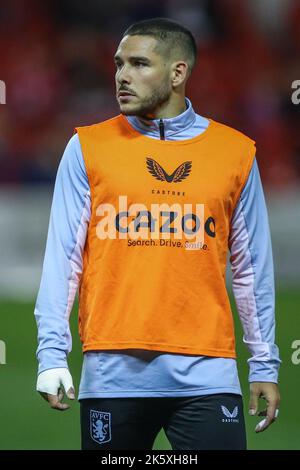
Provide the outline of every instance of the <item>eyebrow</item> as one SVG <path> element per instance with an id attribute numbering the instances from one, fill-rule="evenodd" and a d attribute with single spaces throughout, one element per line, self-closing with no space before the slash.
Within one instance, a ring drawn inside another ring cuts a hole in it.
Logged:
<path id="1" fill-rule="evenodd" d="M 149 63 L 150 63 L 150 62 L 149 58 L 148 58 L 144 56 L 130 56 L 129 59 L 131 61 L 138 61 L 136 60 L 143 61 Z M 122 61 L 121 57 L 117 55 L 115 55 L 114 58 L 115 61 Z"/>

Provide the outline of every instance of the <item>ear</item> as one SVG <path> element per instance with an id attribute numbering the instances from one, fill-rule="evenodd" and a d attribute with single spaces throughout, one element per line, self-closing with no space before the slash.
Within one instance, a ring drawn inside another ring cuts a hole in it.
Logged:
<path id="1" fill-rule="evenodd" d="M 172 83 L 174 87 L 180 86 L 181 85 L 187 80 L 188 76 L 188 66 L 187 62 L 180 61 L 173 63 L 172 72 Z"/>

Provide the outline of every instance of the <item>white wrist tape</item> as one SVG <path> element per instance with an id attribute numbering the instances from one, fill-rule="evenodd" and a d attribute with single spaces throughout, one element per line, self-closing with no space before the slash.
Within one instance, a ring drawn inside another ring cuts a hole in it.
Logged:
<path id="1" fill-rule="evenodd" d="M 37 381 L 36 388 L 37 391 L 46 393 L 54 395 L 57 395 L 59 389 L 62 385 L 66 393 L 71 387 L 74 389 L 72 377 L 68 369 L 66 368 L 53 368 L 55 369 L 50 369 L 43 372 L 39 374 Z"/>

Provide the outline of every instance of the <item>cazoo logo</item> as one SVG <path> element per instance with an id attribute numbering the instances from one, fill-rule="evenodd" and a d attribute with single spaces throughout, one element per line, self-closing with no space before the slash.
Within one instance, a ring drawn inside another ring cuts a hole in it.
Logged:
<path id="1" fill-rule="evenodd" d="M 118 208 L 109 203 L 100 204 L 96 211 L 96 215 L 101 218 L 96 227 L 96 233 L 98 238 L 102 240 L 107 239 L 131 239 L 135 240 L 140 239 L 148 240 L 171 239 L 180 240 L 184 239 L 202 243 L 204 242 L 204 232 L 213 239 L 216 235 L 215 228 L 215 221 L 213 217 L 205 217 L 204 212 L 204 204 L 191 204 L 187 203 L 183 204 L 175 203 L 171 205 L 166 203 L 156 204 L 152 204 L 148 207 L 142 203 L 134 203 L 127 207 L 127 196 L 123 195 L 119 197 L 119 204 Z"/>

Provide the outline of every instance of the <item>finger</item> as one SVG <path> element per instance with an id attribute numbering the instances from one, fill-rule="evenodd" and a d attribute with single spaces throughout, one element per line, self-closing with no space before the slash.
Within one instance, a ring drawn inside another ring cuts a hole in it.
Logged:
<path id="1" fill-rule="evenodd" d="M 58 401 L 61 402 L 62 402 L 62 401 L 64 397 L 64 392 L 62 388 L 60 387 L 58 390 Z"/>
<path id="2" fill-rule="evenodd" d="M 267 410 L 263 410 L 259 412 L 258 415 L 259 416 L 267 416 Z M 277 407 L 275 414 L 275 420 L 279 415 L 279 410 Z"/>
<path id="3" fill-rule="evenodd" d="M 76 399 L 75 398 L 75 391 L 73 387 L 70 387 L 67 392 L 67 397 L 72 400 Z"/>
<path id="4" fill-rule="evenodd" d="M 70 408 L 70 405 L 69 405 L 65 403 L 59 403 L 59 402 L 55 405 L 50 407 L 59 411 L 64 411 Z"/>
<path id="5" fill-rule="evenodd" d="M 269 401 L 267 407 L 267 418 L 269 418 L 270 422 L 273 422 L 275 419 L 276 412 L 278 404 L 276 400 Z"/>
<path id="6" fill-rule="evenodd" d="M 262 432 L 268 428 L 275 420 L 275 419 L 276 418 L 272 419 L 268 416 L 266 418 L 259 422 L 255 429 L 255 432 Z"/>
<path id="7" fill-rule="evenodd" d="M 258 416 L 267 416 L 267 409 L 266 409 L 264 410 L 263 410 L 259 412 L 258 411 Z M 276 408 L 275 415 L 275 420 L 279 415 L 279 410 L 280 409 Z"/>
<path id="8" fill-rule="evenodd" d="M 258 433 L 264 431 L 266 428 L 267 422 L 267 418 L 266 418 L 262 420 L 257 424 L 257 426 L 255 428 L 255 432 Z"/>
<path id="9" fill-rule="evenodd" d="M 250 393 L 249 411 L 249 414 L 253 416 L 254 415 L 256 414 L 258 406 L 258 400 L 259 396 L 258 393 L 253 390 L 251 390 Z"/>
<path id="10" fill-rule="evenodd" d="M 74 387 L 71 374 L 69 372 L 63 377 L 62 382 L 64 388 L 67 394 L 68 398 L 72 399 L 76 398 L 75 397 Z"/>
<path id="11" fill-rule="evenodd" d="M 62 403 L 60 402 L 59 397 L 59 396 L 48 394 L 47 393 L 49 403 L 51 407 L 51 408 L 63 411 L 69 408 L 70 407 L 68 404 Z M 63 398 L 63 395 L 62 396 Z"/>
<path id="12" fill-rule="evenodd" d="M 276 409 L 275 412 L 273 419 L 272 417 L 267 415 L 267 417 L 258 423 L 258 424 L 255 429 L 255 432 L 261 432 L 265 430 L 275 421 L 279 414 L 279 409 Z"/>
<path id="13" fill-rule="evenodd" d="M 269 402 L 267 408 L 267 415 L 263 423 L 259 426 L 259 431 L 257 432 L 263 431 L 269 427 L 275 420 L 277 417 L 279 413 L 279 409 L 277 408 L 278 404 L 278 402 L 277 400 L 273 400 Z"/>
<path id="14" fill-rule="evenodd" d="M 62 411 L 67 409 L 70 407 L 69 405 L 60 403 L 60 399 L 64 398 L 63 397 L 63 391 L 62 393 L 62 397 L 49 394 L 48 394 L 44 392 L 39 392 L 39 393 L 45 401 L 46 401 L 50 404 L 51 408 L 60 410 Z"/>

